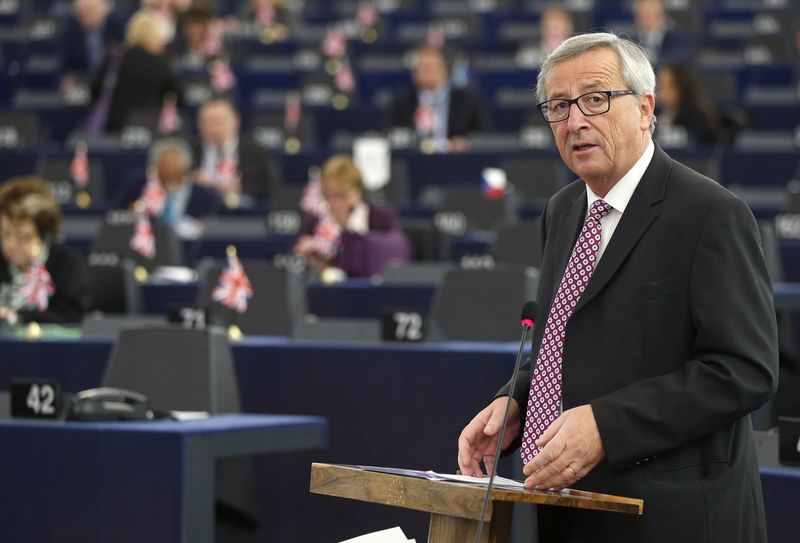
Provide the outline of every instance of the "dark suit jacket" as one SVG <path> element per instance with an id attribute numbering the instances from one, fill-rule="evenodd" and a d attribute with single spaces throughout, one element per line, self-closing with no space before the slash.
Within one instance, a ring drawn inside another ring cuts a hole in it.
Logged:
<path id="1" fill-rule="evenodd" d="M 88 268 L 82 256 L 70 248 L 55 244 L 49 247 L 49 255 L 45 267 L 50 275 L 55 289 L 54 294 L 50 297 L 48 307 L 45 311 L 31 310 L 18 311 L 20 322 L 59 323 L 80 323 L 84 313 L 89 310 L 91 301 L 91 291 L 89 283 Z M 0 253 L 0 284 L 11 282 L 11 277 L 8 264 Z"/>
<path id="2" fill-rule="evenodd" d="M 484 129 L 485 125 L 482 111 L 478 99 L 468 90 L 453 88 L 450 92 L 450 98 L 448 114 L 448 128 L 447 137 L 462 136 Z M 418 98 L 416 89 L 412 89 L 394 98 L 390 112 L 389 127 L 414 127 L 414 115 L 418 106 Z"/>
<path id="3" fill-rule="evenodd" d="M 117 82 L 113 92 L 106 123 L 106 130 L 110 132 L 119 131 L 124 125 L 130 114 L 134 112 L 160 112 L 166 93 L 175 92 L 180 104 L 182 94 L 165 55 L 154 55 L 139 47 L 133 47 L 124 52 L 119 69 Z M 92 93 L 95 100 L 99 96 L 104 76 L 108 66 L 109 56 L 107 56 L 92 85 Z"/>
<path id="4" fill-rule="evenodd" d="M 563 364 L 563 402 L 565 410 L 588 403 L 592 407 L 607 456 L 576 488 L 645 499 L 643 517 L 540 507 L 539 514 L 543 541 L 673 543 L 680 540 L 720 543 L 766 541 L 763 503 L 749 413 L 765 403 L 775 390 L 778 370 L 777 336 L 771 288 L 754 219 L 747 205 L 713 181 L 676 162 L 657 147 L 655 153 L 566 328 Z M 586 186 L 580 179 L 557 193 L 549 202 L 543 215 L 542 230 L 544 252 L 538 294 L 539 312 L 534 333 L 534 361 L 542 340 L 547 314 L 587 211 Z M 532 372 L 529 363 L 511 383 L 524 416 Z"/>
<path id="5" fill-rule="evenodd" d="M 266 161 L 266 151 L 250 139 L 240 135 L 238 150 L 239 169 L 242 177 L 242 192 L 261 202 L 265 201 L 270 197 L 271 182 Z M 201 168 L 203 164 L 203 146 L 200 141 L 193 145 L 194 162 L 195 168 Z"/>
<path id="6" fill-rule="evenodd" d="M 62 61 L 62 67 L 64 71 L 71 72 L 86 73 L 90 71 L 89 58 L 86 42 L 86 31 L 73 16 L 68 21 L 62 33 L 60 42 Z M 104 24 L 103 33 L 103 43 L 106 49 L 113 44 L 119 43 L 123 40 L 124 32 L 122 24 L 113 16 L 108 16 Z"/>
<path id="7" fill-rule="evenodd" d="M 654 52 L 654 56 L 651 60 L 653 64 L 664 65 L 691 61 L 692 51 L 690 36 L 686 35 L 675 28 L 669 28 L 665 32 L 659 48 Z"/>
<path id="8" fill-rule="evenodd" d="M 200 185 L 192 184 L 191 191 L 183 214 L 197 219 L 201 219 L 216 214 L 222 206 L 222 201 L 218 193 L 212 189 Z M 124 182 L 111 202 L 113 209 L 124 209 L 128 208 L 141 196 L 142 190 L 146 182 L 145 178 L 133 177 Z"/>
<path id="9" fill-rule="evenodd" d="M 338 252 L 330 264 L 343 270 L 351 277 L 365 277 L 380 273 L 385 265 L 390 261 L 407 261 L 411 252 L 408 241 L 400 226 L 399 220 L 395 211 L 389 208 L 375 205 L 369 205 L 368 233 L 364 235 L 346 231 L 342 233 Z M 313 235 L 318 221 L 317 217 L 305 216 L 299 235 Z"/>
<path id="10" fill-rule="evenodd" d="M 692 142 L 699 143 L 715 143 L 719 138 L 719 127 L 712 115 L 700 107 L 690 105 L 682 108 L 678 111 L 673 121 L 674 126 L 682 126 L 686 131 L 688 136 Z"/>

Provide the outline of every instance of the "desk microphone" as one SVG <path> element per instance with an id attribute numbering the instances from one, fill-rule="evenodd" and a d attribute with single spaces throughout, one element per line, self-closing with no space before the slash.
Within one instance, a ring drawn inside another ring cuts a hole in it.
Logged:
<path id="1" fill-rule="evenodd" d="M 537 305 L 535 301 L 527 301 L 522 308 L 521 317 L 522 335 L 515 363 L 510 382 L 509 398 L 503 416 L 500 433 L 498 437 L 493 465 L 491 470 L 489 482 L 480 517 L 474 539 L 474 543 L 480 543 L 484 522 L 493 488 L 494 482 L 496 475 L 506 428 L 508 421 L 512 395 L 513 395 L 513 382 L 520 368 L 524 349 L 527 340 L 528 332 L 534 327 L 534 321 L 537 310 Z"/>

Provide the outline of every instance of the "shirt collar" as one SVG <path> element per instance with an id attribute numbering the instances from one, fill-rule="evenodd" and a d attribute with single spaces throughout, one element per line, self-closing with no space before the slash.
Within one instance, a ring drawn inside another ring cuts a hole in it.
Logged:
<path id="1" fill-rule="evenodd" d="M 442 104 L 449 99 L 450 85 L 444 85 L 434 89 L 421 91 L 418 96 L 418 99 L 420 103 L 436 106 Z"/>
<path id="2" fill-rule="evenodd" d="M 637 161 L 630 169 L 609 191 L 603 199 L 607 203 L 615 210 L 623 214 L 633 194 L 651 161 L 654 153 L 654 144 L 651 138 L 645 150 Z M 602 198 L 592 191 L 587 184 L 587 201 L 589 208 L 597 200 Z"/>
<path id="3" fill-rule="evenodd" d="M 234 154 L 238 146 L 239 140 L 238 135 L 233 135 L 225 140 L 222 146 L 222 150 L 224 155 Z M 206 152 L 214 153 L 218 152 L 220 148 L 210 142 L 204 142 L 204 148 Z"/>

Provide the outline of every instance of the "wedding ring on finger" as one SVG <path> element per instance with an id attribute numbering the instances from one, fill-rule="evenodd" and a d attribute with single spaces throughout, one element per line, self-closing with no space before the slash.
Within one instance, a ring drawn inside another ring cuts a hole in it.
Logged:
<path id="1" fill-rule="evenodd" d="M 578 477 L 577 473 L 570 467 L 572 466 L 567 466 L 566 468 L 571 474 L 573 478 L 577 479 Z"/>

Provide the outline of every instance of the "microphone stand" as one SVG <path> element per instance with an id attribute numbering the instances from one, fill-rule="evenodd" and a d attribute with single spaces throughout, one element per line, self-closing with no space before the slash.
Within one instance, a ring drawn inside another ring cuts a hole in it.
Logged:
<path id="1" fill-rule="evenodd" d="M 511 379 L 512 387 L 509 394 L 503 417 L 503 424 L 502 424 L 496 447 L 494 460 L 486 493 L 484 500 L 480 517 L 474 539 L 474 543 L 480 543 L 484 523 L 497 472 L 497 467 L 502 449 L 502 445 L 508 421 L 513 392 L 513 382 L 515 377 L 519 371 L 524 349 L 529 331 L 533 325 L 532 319 L 523 318 L 522 323 L 523 331 Z"/>

